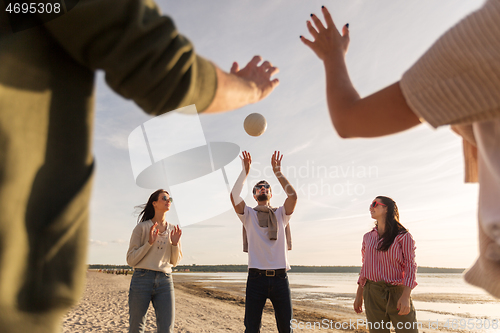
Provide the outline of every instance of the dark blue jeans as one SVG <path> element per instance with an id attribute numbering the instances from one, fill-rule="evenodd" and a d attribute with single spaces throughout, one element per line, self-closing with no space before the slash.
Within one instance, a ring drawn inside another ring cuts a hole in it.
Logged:
<path id="1" fill-rule="evenodd" d="M 173 282 L 171 274 L 155 271 L 143 269 L 135 269 L 132 278 L 129 293 L 129 322 L 130 326 L 129 333 L 140 333 L 144 332 L 147 312 L 150 302 L 152 302 L 156 313 L 157 333 L 168 333 L 173 332 L 175 311 Z"/>
<path id="2" fill-rule="evenodd" d="M 246 333 L 256 333 L 260 332 L 262 312 L 268 297 L 271 301 L 274 309 L 277 326 L 279 333 L 287 333 L 292 332 L 290 323 L 293 314 L 289 284 L 287 274 L 283 273 L 270 277 L 264 273 L 249 271 L 246 289 L 245 314 L 244 324 Z"/>

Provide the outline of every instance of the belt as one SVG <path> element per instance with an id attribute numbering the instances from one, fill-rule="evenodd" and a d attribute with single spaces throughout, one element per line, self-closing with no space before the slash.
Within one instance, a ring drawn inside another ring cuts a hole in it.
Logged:
<path id="1" fill-rule="evenodd" d="M 264 274 L 265 276 L 272 277 L 278 275 L 276 274 L 281 274 L 286 273 L 286 269 L 274 269 L 276 270 L 270 269 L 264 270 L 253 268 L 249 268 L 249 272 L 253 272 L 260 273 Z"/>
<path id="2" fill-rule="evenodd" d="M 162 271 L 153 270 L 141 268 L 134 268 L 134 271 L 143 272 L 148 272 L 161 273 L 165 273 Z"/>

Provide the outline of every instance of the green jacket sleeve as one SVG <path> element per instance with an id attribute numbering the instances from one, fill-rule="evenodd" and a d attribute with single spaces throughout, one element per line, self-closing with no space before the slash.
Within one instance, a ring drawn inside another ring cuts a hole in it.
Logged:
<path id="1" fill-rule="evenodd" d="M 125 98 L 132 99 L 146 112 L 156 115 L 187 105 L 196 104 L 198 111 L 205 110 L 214 98 L 217 84 L 214 64 L 195 54 L 193 45 L 183 36 L 178 33 L 171 18 L 161 15 L 155 3 L 148 0 L 81 0 L 74 8 L 65 14 L 45 24 L 46 28 L 60 44 L 75 60 L 92 69 L 102 69 L 105 73 L 106 80 L 110 87 Z"/>

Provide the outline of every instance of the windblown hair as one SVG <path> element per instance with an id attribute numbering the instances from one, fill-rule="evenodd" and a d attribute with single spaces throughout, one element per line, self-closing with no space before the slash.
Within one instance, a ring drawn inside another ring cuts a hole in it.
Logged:
<path id="1" fill-rule="evenodd" d="M 137 209 L 142 209 L 138 216 L 138 223 L 142 222 L 147 221 L 153 218 L 155 214 L 155 212 L 153 204 L 154 201 L 158 201 L 158 198 L 161 193 L 166 193 L 170 195 L 168 192 L 162 189 L 158 189 L 158 190 L 152 193 L 149 198 L 146 204 L 141 205 L 134 207 Z"/>
<path id="2" fill-rule="evenodd" d="M 254 185 L 252 192 L 253 190 L 253 195 L 257 194 L 256 193 L 255 186 L 263 184 L 266 184 L 270 186 L 270 185 L 266 180 L 262 180 L 258 182 Z M 271 194 L 272 192 L 271 187 L 269 187 L 269 190 Z"/>
<path id="3" fill-rule="evenodd" d="M 376 198 L 381 200 L 383 204 L 387 205 L 387 212 L 385 222 L 385 230 L 381 237 L 377 250 L 382 251 L 387 251 L 394 241 L 397 235 L 407 233 L 408 231 L 399 221 L 399 213 L 398 208 L 394 200 L 388 197 L 382 196 L 377 196 Z"/>

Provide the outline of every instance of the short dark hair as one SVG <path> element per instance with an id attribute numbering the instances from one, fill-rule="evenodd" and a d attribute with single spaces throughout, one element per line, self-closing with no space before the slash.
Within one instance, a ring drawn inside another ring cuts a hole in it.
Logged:
<path id="1" fill-rule="evenodd" d="M 269 185 L 269 189 L 272 194 L 272 191 L 269 183 L 265 180 L 262 180 L 258 182 L 254 185 L 252 192 L 253 190 L 253 195 L 257 194 L 256 193 L 255 187 L 258 185 L 262 184 L 266 184 Z"/>

